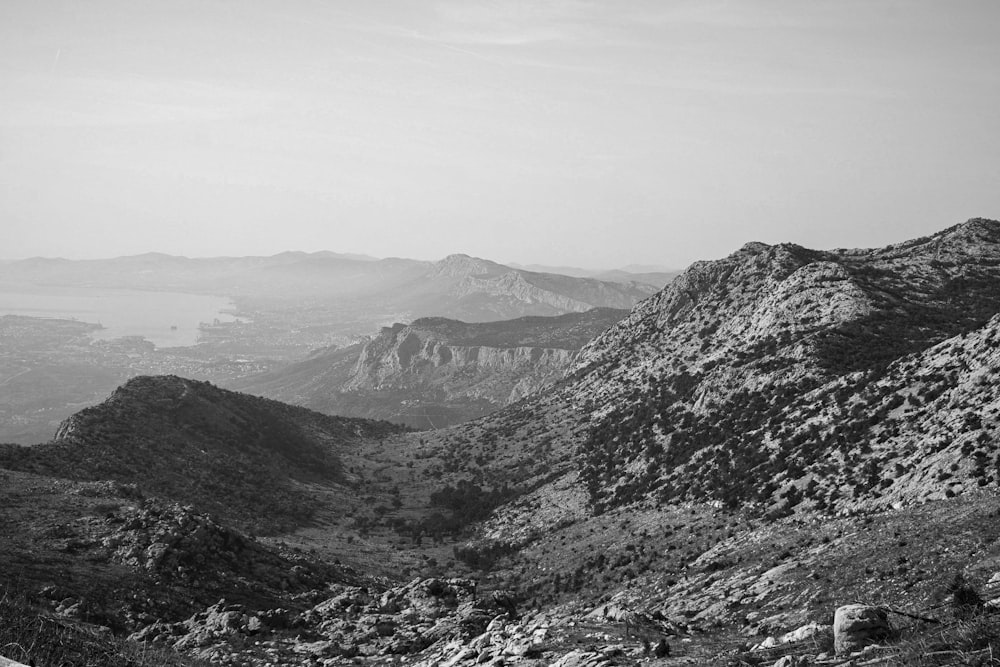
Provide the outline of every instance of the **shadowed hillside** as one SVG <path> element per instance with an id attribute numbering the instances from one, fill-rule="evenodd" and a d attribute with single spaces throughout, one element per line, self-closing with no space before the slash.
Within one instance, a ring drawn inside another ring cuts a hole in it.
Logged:
<path id="1" fill-rule="evenodd" d="M 338 456 L 345 445 L 367 438 L 375 439 L 399 431 L 387 423 L 330 417 L 277 402 L 223 390 L 206 383 L 171 376 L 134 378 L 115 391 L 104 403 L 81 411 L 64 422 L 52 442 L 28 448 L 9 446 L 0 453 L 0 466 L 78 480 L 113 480 L 137 484 L 143 492 L 191 503 L 240 523 L 266 529 L 308 520 L 316 501 L 301 489 L 304 484 L 341 485 L 346 481 Z"/>

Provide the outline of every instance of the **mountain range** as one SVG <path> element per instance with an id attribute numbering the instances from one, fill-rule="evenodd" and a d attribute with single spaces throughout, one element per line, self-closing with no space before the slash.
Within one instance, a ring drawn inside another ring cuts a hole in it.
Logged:
<path id="1" fill-rule="evenodd" d="M 299 553 L 304 573 L 284 597 L 273 588 L 247 606 L 174 609 L 149 604 L 161 617 L 128 612 L 122 594 L 106 594 L 106 621 L 161 646 L 244 664 L 335 664 L 351 659 L 374 664 L 408 653 L 416 663 L 607 665 L 659 660 L 661 664 L 804 664 L 844 664 L 834 653 L 833 610 L 861 601 L 898 616 L 889 644 L 849 659 L 916 665 L 929 653 L 945 660 L 987 660 L 1000 635 L 988 612 L 1000 574 L 997 492 L 1000 481 L 1000 222 L 977 218 L 920 239 L 871 250 L 813 250 L 790 244 L 749 243 L 722 260 L 697 263 L 574 353 L 555 379 L 491 414 L 443 429 L 410 433 L 384 423 L 331 417 L 173 377 L 135 379 L 101 405 L 68 420 L 53 444 L 0 451 L 8 507 L 37 487 L 64 498 L 101 478 L 136 489 L 110 488 L 108 523 L 63 518 L 67 539 L 46 532 L 55 515 L 22 508 L 47 555 L 69 538 L 93 562 L 122 557 L 94 548 L 80 536 L 134 517 L 137 493 L 206 507 L 227 522 L 272 534 L 261 543 L 260 561 Z M 405 381 L 427 386 L 462 373 L 452 361 L 468 348 L 514 349 L 525 331 L 542 341 L 545 331 L 521 325 L 491 328 L 435 318 L 387 328 L 353 362 L 321 353 L 316 367 L 272 379 L 274 392 L 335 378 L 340 387 L 373 391 Z M 7 537 L 0 547 L 15 562 L 30 564 L 24 582 L 72 587 L 73 599 L 88 596 L 87 584 L 59 574 L 70 556 L 38 555 Z M 272 489 L 297 495 L 310 511 L 293 517 L 272 502 Z M 338 565 L 338 582 L 309 589 L 324 563 Z M 204 456 L 207 473 L 166 474 Z M 244 577 L 226 558 L 216 582 Z M 267 518 L 275 506 L 277 520 L 253 526 L 242 507 Z M 218 469 L 231 459 L 251 474 L 224 476 Z M 222 631 L 208 620 L 229 612 L 240 615 Z M 280 604 L 286 619 L 254 626 L 248 618 L 271 618 Z M 5 511 L 1 519 L 26 533 L 16 514 Z M 212 491 L 217 475 L 227 488 Z"/>
<path id="2" fill-rule="evenodd" d="M 373 321 L 368 327 L 375 330 L 385 313 L 395 313 L 406 320 L 429 316 L 440 316 L 472 321 L 500 320 L 530 315 L 550 315 L 585 311 L 595 307 L 628 308 L 660 287 L 664 276 L 654 276 L 654 285 L 621 273 L 612 281 L 516 269 L 484 259 L 456 254 L 435 262 L 396 258 L 376 260 L 326 252 L 314 253 L 289 252 L 267 257 L 188 258 L 154 253 L 103 260 L 30 259 L 0 263 L 0 284 L 144 289 L 218 295 L 271 302 L 282 302 L 321 299 L 352 311 L 350 320 Z M 368 333 L 364 328 L 353 333 Z"/>

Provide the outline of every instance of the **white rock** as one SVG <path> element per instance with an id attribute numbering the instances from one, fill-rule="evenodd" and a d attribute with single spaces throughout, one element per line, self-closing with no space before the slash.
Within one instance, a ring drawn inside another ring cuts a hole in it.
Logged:
<path id="1" fill-rule="evenodd" d="M 754 645 L 751 649 L 753 651 L 764 650 L 768 649 L 773 648 L 778 645 L 778 641 L 774 636 L 770 636 L 758 644 Z"/>
<path id="2" fill-rule="evenodd" d="M 29 667 L 22 663 L 11 660 L 0 655 L 0 667 Z"/>
<path id="3" fill-rule="evenodd" d="M 497 616 L 493 619 L 489 623 L 486 628 L 486 632 L 495 632 L 502 631 L 506 623 L 506 615 L 502 614 Z"/>
<path id="4" fill-rule="evenodd" d="M 444 663 L 443 663 L 442 667 L 452 667 L 466 660 L 470 660 L 478 657 L 478 652 L 470 648 L 466 647 L 453 657 Z"/>
<path id="5" fill-rule="evenodd" d="M 800 641 L 807 639 L 831 630 L 832 626 L 820 624 L 814 622 L 802 626 L 781 636 L 779 640 L 781 644 Z"/>

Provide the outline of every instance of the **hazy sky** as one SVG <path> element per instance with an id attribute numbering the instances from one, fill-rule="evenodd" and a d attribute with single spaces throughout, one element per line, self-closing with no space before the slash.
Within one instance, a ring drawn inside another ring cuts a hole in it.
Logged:
<path id="1" fill-rule="evenodd" d="M 193 256 L 271 254 L 284 250 L 327 250 L 435 259 L 456 251 L 506 261 L 608 267 L 640 262 L 682 267 L 696 259 L 723 256 L 748 240 L 791 241 L 814 247 L 873 246 L 920 236 L 975 216 L 1000 218 L 1000 2 L 951 0 L 602 0 L 356 0 L 3 0 L 0 4 L 0 257 L 102 257 L 156 251 Z"/>

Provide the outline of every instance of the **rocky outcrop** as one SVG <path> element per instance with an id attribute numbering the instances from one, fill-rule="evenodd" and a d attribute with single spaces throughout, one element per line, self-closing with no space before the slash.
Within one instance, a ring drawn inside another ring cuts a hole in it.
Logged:
<path id="1" fill-rule="evenodd" d="M 484 631 L 491 620 L 500 612 L 490 598 L 476 599 L 476 583 L 460 579 L 417 579 L 404 586 L 390 589 L 379 595 L 372 594 L 366 588 L 344 587 L 335 595 L 302 614 L 303 622 L 317 629 L 322 638 L 349 653 L 362 653 L 366 655 L 417 653 L 436 643 L 456 639 L 471 639 Z"/>
<path id="2" fill-rule="evenodd" d="M 452 344 L 442 339 L 433 331 L 416 324 L 411 326 L 399 325 L 383 329 L 382 334 L 364 347 L 350 377 L 342 386 L 345 391 L 404 389 L 416 390 L 418 386 L 437 389 L 447 398 L 465 395 L 488 400 L 503 405 L 522 397 L 532 388 L 539 388 L 561 375 L 574 359 L 576 351 L 568 349 L 522 346 L 503 348 L 482 345 L 472 346 Z"/>
<path id="3" fill-rule="evenodd" d="M 194 586 L 210 585 L 217 587 L 222 582 L 239 578 L 253 579 L 258 585 L 281 591 L 304 590 L 318 585 L 324 576 L 330 576 L 331 568 L 318 569 L 311 565 L 291 564 L 241 533 L 221 525 L 190 507 L 177 504 L 164 505 L 156 501 L 146 501 L 139 507 L 126 507 L 122 512 L 105 519 L 113 531 L 101 540 L 102 547 L 108 551 L 112 561 L 146 572 L 162 579 Z"/>
<path id="4" fill-rule="evenodd" d="M 179 650 L 199 649 L 261 634 L 269 628 L 261 616 L 248 611 L 242 604 L 228 604 L 224 599 L 183 621 L 176 623 L 155 622 L 130 636 L 133 641 L 169 644 Z M 272 611 L 265 615 L 268 618 L 275 618 L 281 615 Z"/>

